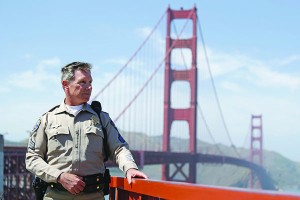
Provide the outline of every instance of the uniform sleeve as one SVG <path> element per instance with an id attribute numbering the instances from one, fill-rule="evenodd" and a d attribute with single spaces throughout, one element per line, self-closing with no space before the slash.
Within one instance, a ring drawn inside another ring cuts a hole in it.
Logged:
<path id="1" fill-rule="evenodd" d="M 26 169 L 45 181 L 48 182 L 57 182 L 58 175 L 59 176 L 62 172 L 59 170 L 54 168 L 47 164 L 45 160 L 45 156 L 47 152 L 47 137 L 45 132 L 46 124 L 46 118 L 47 114 L 45 114 L 38 120 L 35 126 L 32 131 L 30 138 L 29 138 L 27 150 L 25 162 L 26 166 Z"/>
<path id="2" fill-rule="evenodd" d="M 135 168 L 133 169 L 138 169 L 138 168 L 129 149 L 129 145 L 128 144 L 123 138 L 116 127 L 114 123 L 111 119 L 107 113 L 102 112 L 101 115 L 102 120 L 104 117 L 104 128 L 106 129 L 107 135 L 108 147 L 110 152 L 109 157 L 109 158 L 115 162 L 124 173 L 126 173 L 128 169 Z"/>

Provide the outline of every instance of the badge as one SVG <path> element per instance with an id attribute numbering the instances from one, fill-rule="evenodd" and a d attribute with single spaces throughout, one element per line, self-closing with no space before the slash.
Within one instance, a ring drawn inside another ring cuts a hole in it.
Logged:
<path id="1" fill-rule="evenodd" d="M 91 117 L 92 123 L 93 121 L 94 126 L 97 126 L 97 124 L 100 124 L 99 118 L 94 115 Z"/>

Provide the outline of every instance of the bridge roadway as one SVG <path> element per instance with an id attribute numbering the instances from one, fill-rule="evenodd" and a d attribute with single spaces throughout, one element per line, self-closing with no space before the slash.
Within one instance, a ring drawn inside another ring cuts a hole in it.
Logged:
<path id="1" fill-rule="evenodd" d="M 202 154 L 201 153 L 193 154 L 186 152 L 169 152 L 147 151 L 131 151 L 137 164 L 141 166 L 145 165 L 158 164 L 181 163 L 187 163 L 197 161 L 195 162 L 204 163 L 225 164 L 229 164 L 247 168 L 253 171 L 257 176 L 260 182 L 262 189 L 269 190 L 277 190 L 276 187 L 264 168 L 254 163 L 241 159 L 233 157 L 227 156 L 216 155 Z M 108 165 L 109 167 L 109 162 Z"/>

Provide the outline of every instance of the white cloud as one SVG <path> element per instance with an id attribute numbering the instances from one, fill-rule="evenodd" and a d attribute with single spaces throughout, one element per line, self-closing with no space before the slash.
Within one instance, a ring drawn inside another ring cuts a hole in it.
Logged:
<path id="1" fill-rule="evenodd" d="M 261 68 L 254 67 L 256 68 L 250 68 L 249 70 L 252 74 L 253 82 L 259 85 L 260 86 L 282 87 L 286 87 L 292 90 L 296 90 L 299 88 L 300 84 L 300 78 L 294 76 L 290 74 L 277 72 L 265 67 L 259 67 Z"/>
<path id="2" fill-rule="evenodd" d="M 256 84 L 255 85 L 267 87 L 285 87 L 291 90 L 295 90 L 299 89 L 300 85 L 300 79 L 292 74 L 287 72 L 284 73 L 276 71 L 271 67 L 269 63 L 264 61 L 253 58 L 249 56 L 236 53 L 227 53 L 219 52 L 209 49 L 208 50 L 208 56 L 210 64 L 211 71 L 214 78 L 224 78 L 226 74 L 226 81 L 230 79 L 231 85 L 232 87 L 228 87 L 228 82 L 223 83 L 224 88 L 233 89 L 233 84 L 238 85 L 242 82 L 252 85 Z M 206 61 L 203 55 L 199 54 L 199 58 L 198 65 L 200 76 L 205 79 L 209 78 L 209 73 Z M 282 60 L 277 63 L 279 65 L 285 64 L 286 65 L 296 60 L 300 59 L 300 56 L 291 56 Z"/>
<path id="3" fill-rule="evenodd" d="M 57 57 L 52 59 L 42 60 L 36 67 L 35 69 L 21 72 L 16 74 L 12 74 L 10 77 L 9 81 L 11 85 L 22 88 L 26 89 L 35 90 L 40 90 L 45 88 L 45 84 L 49 83 L 56 83 L 59 78 L 56 74 L 52 72 L 52 69 L 60 65 L 60 61 Z"/>
<path id="4" fill-rule="evenodd" d="M 61 65 L 60 59 L 58 58 L 51 58 L 53 59 L 48 59 L 40 61 L 40 62 L 37 67 L 40 70 L 44 70 L 45 68 L 52 67 L 56 67 Z"/>
<path id="5" fill-rule="evenodd" d="M 239 143 L 244 141 L 244 137 L 249 130 L 250 118 L 251 114 L 263 114 L 264 136 L 266 139 L 264 148 L 271 149 L 275 149 L 279 152 L 285 152 L 285 156 L 289 154 L 286 149 L 279 149 L 283 147 L 273 141 L 282 141 L 282 143 L 289 143 L 289 138 L 294 138 L 299 131 L 298 125 L 299 121 L 299 97 L 300 79 L 295 72 L 295 70 L 284 70 L 277 67 L 283 65 L 291 69 L 291 65 L 295 66 L 295 62 L 299 60 L 299 56 L 291 56 L 280 60 L 272 59 L 272 61 L 260 59 L 234 52 L 219 52 L 208 48 L 208 56 L 212 73 L 227 126 L 234 143 L 239 146 Z M 220 118 L 218 113 L 217 104 L 209 84 L 209 74 L 206 62 L 202 52 L 198 52 L 198 70 L 200 79 L 199 90 L 199 102 L 202 108 L 207 122 L 217 142 L 226 143 L 228 140 Z M 208 140 L 209 136 L 204 129 L 200 130 L 202 139 Z M 293 155 L 293 160 L 299 160 L 299 156 Z M 299 145 L 299 142 L 294 141 L 293 147 Z"/>
<path id="6" fill-rule="evenodd" d="M 233 82 L 228 81 L 224 81 L 221 83 L 221 87 L 226 90 L 229 90 L 235 92 L 239 92 L 241 91 L 241 87 L 237 84 Z"/>
<path id="7" fill-rule="evenodd" d="M 41 82 L 44 80 L 46 80 L 46 76 L 44 74 L 33 72 L 35 71 L 29 70 L 30 71 L 23 72 L 19 74 L 16 74 L 12 75 L 10 83 L 18 87 L 28 89 L 39 90 L 43 88 Z"/>
<path id="8" fill-rule="evenodd" d="M 300 55 L 292 55 L 288 57 L 284 59 L 282 59 L 281 62 L 280 60 L 278 64 L 281 65 L 288 65 L 295 62 L 300 60 Z"/>
<path id="9" fill-rule="evenodd" d="M 153 51 L 157 51 L 158 54 L 161 54 L 165 52 L 165 34 L 157 30 L 159 29 L 153 30 L 153 28 L 151 27 L 142 27 L 144 28 L 140 28 L 136 29 L 137 34 L 146 41 L 145 44 L 146 45 L 150 45 Z M 150 35 L 152 31 L 152 35 L 150 37 Z"/>
<path id="10" fill-rule="evenodd" d="M 206 48 L 207 52 L 207 55 L 212 73 L 214 77 L 222 76 L 240 69 L 244 69 L 250 66 L 259 66 L 261 65 L 261 61 L 252 58 L 237 52 L 219 52 L 209 48 Z M 198 67 L 203 73 L 208 74 L 208 65 L 205 57 L 203 51 L 202 53 L 200 48 L 199 47 L 200 51 L 198 53 Z"/>
<path id="11" fill-rule="evenodd" d="M 142 27 L 144 28 L 140 28 L 136 29 L 137 34 L 141 36 L 141 38 L 145 38 L 149 36 L 152 30 L 152 28 L 150 27 Z"/>
<path id="12" fill-rule="evenodd" d="M 190 50 L 188 49 L 174 49 L 171 54 L 171 59 L 172 67 L 173 69 L 177 69 L 176 64 L 177 65 L 181 67 L 177 70 L 183 70 L 190 69 L 192 65 L 192 55 Z"/>
<path id="13" fill-rule="evenodd" d="M 0 95 L 2 93 L 6 93 L 10 91 L 11 90 L 7 87 L 2 87 L 1 85 L 0 90 Z"/>

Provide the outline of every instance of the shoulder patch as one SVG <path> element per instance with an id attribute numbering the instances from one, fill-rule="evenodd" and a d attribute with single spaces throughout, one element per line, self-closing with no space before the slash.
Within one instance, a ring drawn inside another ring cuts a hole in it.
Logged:
<path id="1" fill-rule="evenodd" d="M 32 131 L 32 133 L 36 131 L 39 127 L 41 123 L 41 119 L 38 119 L 38 120 L 35 125 Z"/>
<path id="2" fill-rule="evenodd" d="M 35 142 L 31 140 L 33 139 L 30 139 L 28 144 L 28 148 L 33 149 L 31 150 L 35 150 Z"/>
<path id="3" fill-rule="evenodd" d="M 124 138 L 122 137 L 120 133 L 119 132 L 118 137 L 119 141 L 123 143 L 125 143 L 126 142 Z"/>
<path id="4" fill-rule="evenodd" d="M 125 143 L 126 141 L 125 140 L 119 132 L 116 126 L 112 120 L 110 120 L 110 124 L 117 130 L 118 134 L 118 138 L 121 143 Z"/>
<path id="5" fill-rule="evenodd" d="M 113 121 L 111 120 L 110 119 L 110 124 L 116 129 L 118 130 Z"/>

